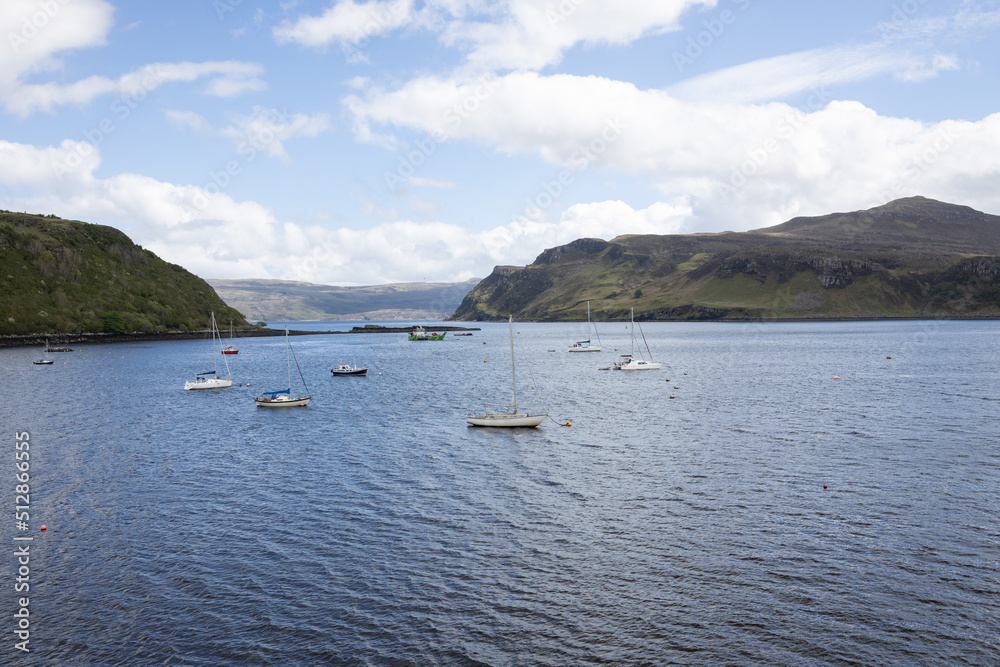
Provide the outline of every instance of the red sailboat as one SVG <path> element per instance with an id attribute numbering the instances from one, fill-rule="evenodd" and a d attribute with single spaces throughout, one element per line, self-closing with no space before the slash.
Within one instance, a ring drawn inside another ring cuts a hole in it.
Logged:
<path id="1" fill-rule="evenodd" d="M 232 342 L 230 346 L 225 347 L 221 350 L 222 354 L 238 354 L 239 350 L 235 343 L 235 337 L 233 325 L 231 320 L 231 340 Z"/>

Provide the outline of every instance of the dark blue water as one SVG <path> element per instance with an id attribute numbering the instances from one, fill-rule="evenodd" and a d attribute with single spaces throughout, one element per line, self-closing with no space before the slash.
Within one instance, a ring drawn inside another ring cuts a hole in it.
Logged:
<path id="1" fill-rule="evenodd" d="M 508 431 L 467 428 L 466 412 L 508 399 L 510 374 L 506 323 L 441 342 L 410 343 L 404 335 L 294 337 L 291 342 L 315 401 L 308 408 L 268 411 L 254 408 L 252 393 L 285 385 L 284 340 L 248 339 L 231 363 L 236 388 L 215 392 L 184 392 L 183 383 L 211 361 L 201 341 L 90 346 L 55 358 L 54 367 L 32 366 L 39 350 L 0 350 L 5 455 L 0 470 L 7 520 L 0 523 L 5 552 L 13 553 L 13 433 L 31 432 L 31 645 L 26 660 L 14 651 L 15 558 L 3 559 L 0 664 L 90 664 L 635 665 L 646 664 L 891 665 L 1000 663 L 1000 367 L 997 322 L 798 324 L 646 324 L 642 329 L 663 370 L 634 374 L 596 370 L 630 345 L 626 325 L 599 323 L 605 353 L 567 354 L 567 344 L 585 335 L 585 325 L 516 324 L 518 339 L 552 419 L 538 429 Z M 329 371 L 339 360 L 371 366 L 368 378 L 333 378 Z M 538 408 L 529 373 L 519 365 L 520 399 Z"/>

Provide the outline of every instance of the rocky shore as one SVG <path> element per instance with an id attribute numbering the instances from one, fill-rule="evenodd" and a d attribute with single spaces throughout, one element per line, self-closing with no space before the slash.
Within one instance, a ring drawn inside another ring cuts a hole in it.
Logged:
<path id="1" fill-rule="evenodd" d="M 35 346 L 45 345 L 60 346 L 130 342 L 182 340 L 198 340 L 206 338 L 211 334 L 208 330 L 192 331 L 146 332 L 116 333 L 44 334 L 9 335 L 0 336 L 0 348 Z M 410 333 L 416 325 L 401 327 L 386 327 L 378 325 L 355 326 L 349 331 L 312 331 L 288 330 L 289 336 L 316 335 L 370 334 L 379 333 Z M 284 330 L 261 328 L 236 331 L 237 339 L 281 336 L 285 334 Z M 450 326 L 437 326 L 433 331 L 478 331 L 480 328 L 473 328 Z"/>

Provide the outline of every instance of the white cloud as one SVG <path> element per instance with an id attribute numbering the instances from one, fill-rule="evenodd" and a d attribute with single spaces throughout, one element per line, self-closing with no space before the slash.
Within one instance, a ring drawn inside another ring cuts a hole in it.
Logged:
<path id="1" fill-rule="evenodd" d="M 687 100 L 749 103 L 784 99 L 799 92 L 860 81 L 883 75 L 890 75 L 902 81 L 917 82 L 937 76 L 940 72 L 960 69 L 956 56 L 932 52 L 924 54 L 898 50 L 883 43 L 870 43 L 859 45 L 844 45 L 822 48 L 764 59 L 727 68 L 680 82 L 666 89 L 673 96 Z"/>
<path id="2" fill-rule="evenodd" d="M 416 79 L 393 91 L 374 89 L 346 100 L 361 139 L 383 127 L 409 128 L 445 141 L 458 139 L 480 144 L 510 155 L 534 155 L 560 169 L 575 170 L 586 155 L 591 157 L 584 166 L 649 178 L 667 198 L 690 195 L 694 218 L 707 229 L 747 229 L 775 223 L 804 212 L 821 213 L 850 206 L 865 207 L 901 196 L 918 193 L 1000 211 L 1000 195 L 994 187 L 1000 168 L 1000 114 L 975 122 L 924 123 L 903 118 L 884 117 L 858 103 L 833 101 L 817 90 L 806 111 L 782 103 L 740 104 L 679 100 L 659 90 L 641 90 L 630 84 L 596 77 L 513 73 L 491 81 L 492 92 L 473 109 L 450 124 L 446 119 L 456 100 L 469 99 L 478 84 L 439 78 Z M 613 141 L 604 141 L 612 127 L 621 129 Z M 977 172 L 966 169 L 967 163 L 979 165 Z M 931 161 L 920 156 L 932 150 Z"/>
<path id="3" fill-rule="evenodd" d="M 418 187 L 441 189 L 454 189 L 458 187 L 458 182 L 421 177 L 411 176 L 405 180 L 412 185 Z"/>
<path id="4" fill-rule="evenodd" d="M 57 55 L 69 50 L 99 46 L 106 44 L 106 36 L 112 25 L 113 7 L 103 0 L 76 0 L 69 2 L 40 3 L 35 0 L 4 0 L 0 5 L 0 38 L 4 43 L 4 48 L 0 48 L 0 90 L 5 90 L 27 75 L 59 69 L 62 65 Z"/>
<path id="5" fill-rule="evenodd" d="M 138 101 L 164 84 L 175 82 L 191 82 L 203 78 L 209 79 L 203 92 L 208 95 L 228 97 L 251 91 L 264 89 L 265 84 L 260 77 L 264 70 L 259 64 L 234 61 L 217 61 L 197 63 L 186 62 L 174 63 L 154 63 L 132 71 L 115 80 L 100 76 L 94 76 L 69 84 L 29 84 L 18 82 L 7 88 L 0 90 L 0 100 L 10 112 L 25 116 L 40 110 L 48 111 L 56 106 L 70 104 L 85 104 L 99 96 L 112 94 Z"/>
<path id="6" fill-rule="evenodd" d="M 410 25 L 437 33 L 443 44 L 466 51 L 468 71 L 481 72 L 502 69 L 538 69 L 558 62 L 567 50 L 579 44 L 626 45 L 644 36 L 678 29 L 680 15 L 694 7 L 708 8 L 716 5 L 716 0 L 569 0 L 540 4 L 533 0 L 509 0 L 491 4 L 461 0 L 429 0 L 419 9 L 415 9 L 411 0 L 375 0 L 365 3 L 341 0 L 317 16 L 304 16 L 293 22 L 287 20 L 273 30 L 274 38 L 280 43 L 294 42 L 307 47 L 324 47 L 335 42 L 348 49 L 353 58 L 359 56 L 353 48 L 373 37 Z"/>
<path id="7" fill-rule="evenodd" d="M 625 233 L 668 233 L 677 230 L 691 212 L 683 202 L 677 205 L 657 204 L 639 212 L 619 201 L 572 206 L 555 224 L 522 220 L 481 232 L 472 232 L 460 226 L 437 222 L 392 221 L 367 229 L 329 228 L 279 221 L 269 209 L 253 201 L 237 202 L 224 193 L 200 186 L 177 185 L 134 174 L 118 174 L 105 179 L 94 177 L 100 162 L 99 149 L 83 142 L 64 141 L 61 146 L 43 148 L 0 141 L 0 186 L 31 192 L 21 199 L 0 200 L 0 207 L 47 212 L 85 220 L 119 224 L 136 242 L 204 277 L 275 277 L 331 284 L 374 284 L 411 280 L 415 275 L 427 280 L 456 281 L 487 274 L 495 264 L 526 264 L 545 248 L 566 243 L 582 236 L 610 238 Z M 89 153 L 86 161 L 66 173 L 60 168 L 81 149 Z"/>
<path id="8" fill-rule="evenodd" d="M 34 83 L 29 80 L 62 67 L 61 56 L 78 49 L 103 46 L 113 23 L 113 7 L 102 0 L 85 0 L 41 2 L 34 0 L 5 0 L 0 6 L 0 34 L 7 43 L 0 51 L 0 104 L 10 112 L 23 116 L 69 104 L 86 104 L 100 95 L 143 96 L 168 82 L 190 82 L 203 78 L 209 79 L 203 92 L 209 95 L 227 97 L 263 89 L 265 85 L 261 78 L 264 69 L 258 64 L 235 61 L 156 63 L 135 69 L 115 79 L 102 76 L 91 76 L 68 84 L 51 82 Z M 126 31 L 137 24 L 130 24 Z"/>
<path id="9" fill-rule="evenodd" d="M 323 47 L 333 42 L 352 47 L 368 39 L 396 29 L 412 21 L 413 0 L 374 0 L 359 4 L 351 0 L 341 0 L 324 11 L 321 15 L 301 17 L 295 22 L 285 21 L 273 29 L 273 36 L 278 43 L 294 42 L 307 47 Z"/>
<path id="10" fill-rule="evenodd" d="M 192 112 L 173 110 L 165 110 L 165 114 L 172 124 L 179 128 L 189 128 L 198 131 L 210 131 L 211 127 L 206 119 L 199 114 Z"/>
<path id="11" fill-rule="evenodd" d="M 283 142 L 296 137 L 313 137 L 330 128 L 329 114 L 321 113 L 310 115 L 300 113 L 290 114 L 284 111 L 256 106 L 250 116 L 237 116 L 231 125 L 221 130 L 220 134 L 229 137 L 240 147 L 244 146 L 263 152 L 269 156 L 287 160 L 289 156 L 285 150 Z"/>

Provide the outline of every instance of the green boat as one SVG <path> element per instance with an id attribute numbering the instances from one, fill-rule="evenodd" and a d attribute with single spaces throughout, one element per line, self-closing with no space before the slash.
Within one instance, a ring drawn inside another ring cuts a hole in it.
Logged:
<path id="1" fill-rule="evenodd" d="M 446 332 L 439 333 L 428 333 L 422 326 L 418 326 L 408 335 L 408 340 L 412 341 L 427 340 L 442 340 L 446 337 Z"/>

